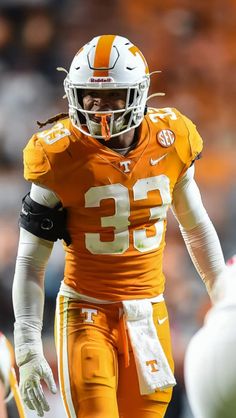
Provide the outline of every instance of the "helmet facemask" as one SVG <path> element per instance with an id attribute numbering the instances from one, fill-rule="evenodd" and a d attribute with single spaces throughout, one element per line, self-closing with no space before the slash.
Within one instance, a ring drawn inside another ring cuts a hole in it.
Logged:
<path id="1" fill-rule="evenodd" d="M 73 125 L 85 134 L 100 139 L 106 140 L 126 132 L 133 128 L 137 127 L 141 122 L 143 118 L 146 103 L 148 86 L 149 84 L 147 80 L 134 86 L 126 88 L 126 94 L 125 107 L 122 109 L 112 110 L 112 109 L 101 111 L 85 110 L 83 107 L 83 94 L 84 88 L 78 87 L 70 85 L 66 77 L 64 84 L 65 90 L 68 98 L 69 106 L 69 115 L 72 121 Z M 109 90 L 117 90 L 117 88 L 113 88 L 110 86 Z M 98 97 L 101 86 L 100 89 L 93 89 L 98 91 Z M 99 119 L 100 116 L 100 122 L 93 119 Z"/>

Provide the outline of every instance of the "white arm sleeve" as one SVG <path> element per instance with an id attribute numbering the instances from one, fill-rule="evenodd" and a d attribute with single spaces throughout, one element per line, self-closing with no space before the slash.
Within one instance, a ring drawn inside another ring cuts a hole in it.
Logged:
<path id="1" fill-rule="evenodd" d="M 46 266 L 52 250 L 53 242 L 39 238 L 27 231 L 21 228 L 20 235 L 13 286 L 13 305 L 15 317 L 15 327 L 14 331 L 16 359 L 18 366 L 27 361 L 27 357 L 35 352 L 42 352 L 41 334 L 44 304 L 44 278 Z M 33 184 L 30 193 L 31 198 L 40 204 L 51 207 L 54 207 L 59 200 L 53 192 Z"/>
<path id="2" fill-rule="evenodd" d="M 180 230 L 191 258 L 195 267 L 205 284 L 213 303 L 221 297 L 217 292 L 217 286 L 215 286 L 220 275 L 225 270 L 225 263 L 220 243 L 214 227 L 203 205 L 198 187 L 194 179 L 194 167 L 192 166 L 175 186 L 173 194 L 172 210 L 180 225 Z"/>

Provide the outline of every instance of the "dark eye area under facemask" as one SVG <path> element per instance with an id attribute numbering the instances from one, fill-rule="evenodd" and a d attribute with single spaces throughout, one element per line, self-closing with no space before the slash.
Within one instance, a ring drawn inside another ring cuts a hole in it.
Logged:
<path id="1" fill-rule="evenodd" d="M 134 99 L 135 89 L 131 89 L 130 91 L 129 102 L 128 104 L 130 107 L 133 103 Z"/>

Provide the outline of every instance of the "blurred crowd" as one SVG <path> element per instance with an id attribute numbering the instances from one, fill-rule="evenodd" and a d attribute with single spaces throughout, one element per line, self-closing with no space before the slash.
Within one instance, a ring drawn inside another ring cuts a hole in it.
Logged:
<path id="1" fill-rule="evenodd" d="M 196 177 L 201 190 L 204 203 L 220 237 L 225 257 L 230 257 L 236 250 L 235 222 L 236 218 L 236 152 L 235 141 L 236 51 L 235 45 L 236 33 L 236 0 L 213 0 L 193 2 L 186 0 L 169 0 L 165 1 L 143 0 L 0 0 L 0 328 L 12 338 L 13 318 L 11 292 L 18 237 L 18 218 L 22 197 L 28 192 L 30 185 L 23 180 L 22 151 L 27 141 L 37 129 L 36 121 L 43 121 L 49 117 L 67 110 L 67 104 L 63 97 L 63 74 L 55 70 L 59 66 L 68 68 L 72 58 L 80 47 L 94 36 L 106 33 L 116 33 L 128 38 L 141 49 L 149 64 L 150 71 L 159 70 L 163 72 L 152 75 L 151 92 L 166 92 L 165 96 L 149 100 L 149 105 L 155 107 L 175 107 L 193 120 L 204 140 L 204 150 L 201 158 L 196 164 Z M 178 385 L 168 417 L 190 418 L 191 414 L 187 411 L 182 390 L 184 386 L 182 368 L 184 352 L 191 335 L 201 325 L 204 314 L 209 307 L 209 301 L 203 285 L 194 270 L 185 248 L 174 217 L 170 214 L 167 238 L 167 245 L 164 263 L 167 280 L 166 299 L 169 307 Z M 53 336 L 53 316 L 56 295 L 63 273 L 62 248 L 56 243 L 47 272 L 46 285 L 46 321 L 44 329 L 45 339 Z M 170 412 L 174 404 L 175 414 Z"/>

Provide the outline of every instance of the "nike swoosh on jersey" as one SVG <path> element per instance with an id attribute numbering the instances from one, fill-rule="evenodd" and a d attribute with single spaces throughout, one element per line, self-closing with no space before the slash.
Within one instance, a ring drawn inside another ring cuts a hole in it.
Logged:
<path id="1" fill-rule="evenodd" d="M 161 326 L 168 318 L 168 316 L 165 317 L 160 319 L 161 318 L 158 318 L 158 322 Z"/>
<path id="2" fill-rule="evenodd" d="M 153 166 L 157 165 L 158 163 L 168 155 L 168 153 L 165 154 L 160 157 L 156 159 L 151 158 L 150 160 L 150 164 Z"/>

